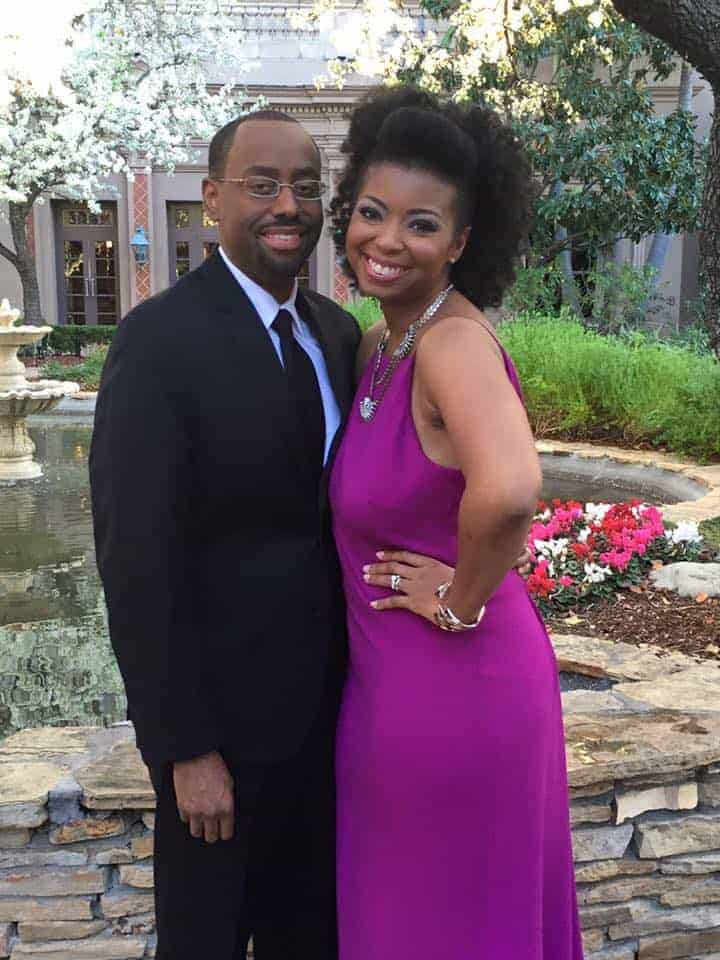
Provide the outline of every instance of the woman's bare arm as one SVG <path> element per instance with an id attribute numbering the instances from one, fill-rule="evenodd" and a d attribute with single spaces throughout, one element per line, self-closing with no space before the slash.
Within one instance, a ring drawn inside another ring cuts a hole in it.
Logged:
<path id="1" fill-rule="evenodd" d="M 418 389 L 440 415 L 466 483 L 458 515 L 458 556 L 453 585 L 444 602 L 464 621 L 471 622 L 514 564 L 522 550 L 541 486 L 541 472 L 526 414 L 506 372 L 497 347 L 480 324 L 466 317 L 446 318 L 426 331 L 417 346 L 416 373 Z"/>

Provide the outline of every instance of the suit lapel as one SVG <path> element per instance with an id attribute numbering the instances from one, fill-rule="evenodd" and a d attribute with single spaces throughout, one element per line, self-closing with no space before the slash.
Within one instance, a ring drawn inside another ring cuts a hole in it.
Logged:
<path id="1" fill-rule="evenodd" d="M 252 363 L 252 376 L 258 383 L 262 398 L 259 402 L 270 407 L 276 413 L 276 421 L 286 438 L 293 461 L 305 484 L 311 476 L 302 449 L 302 442 L 285 374 L 267 330 L 250 299 L 228 269 L 219 253 L 215 252 L 197 269 L 207 287 L 207 300 L 212 303 L 219 323 L 241 350 L 242 365 L 238 365 L 238 376 L 242 376 L 245 364 Z"/>

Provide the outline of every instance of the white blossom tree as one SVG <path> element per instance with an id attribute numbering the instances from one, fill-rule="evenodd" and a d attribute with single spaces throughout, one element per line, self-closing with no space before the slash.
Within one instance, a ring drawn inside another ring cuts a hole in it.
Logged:
<path id="1" fill-rule="evenodd" d="M 14 249 L 0 243 L 0 254 L 16 268 L 22 281 L 25 322 L 42 322 L 35 261 L 27 239 L 26 223 L 33 204 L 51 192 L 88 201 L 91 206 L 111 175 L 124 174 L 132 180 L 132 164 L 139 159 L 149 167 L 159 164 L 169 171 L 192 154 L 192 139 L 207 139 L 217 128 L 242 111 L 245 100 L 237 77 L 212 89 L 207 66 L 230 66 L 235 73 L 241 72 L 238 57 L 245 34 L 234 19 L 229 5 L 220 0 L 66 0 L 77 14 L 70 19 L 64 44 L 56 44 L 63 52 L 48 74 L 47 64 L 34 64 L 31 57 L 7 55 L 23 48 L 18 33 L 0 42 L 0 203 L 5 200 Z"/>

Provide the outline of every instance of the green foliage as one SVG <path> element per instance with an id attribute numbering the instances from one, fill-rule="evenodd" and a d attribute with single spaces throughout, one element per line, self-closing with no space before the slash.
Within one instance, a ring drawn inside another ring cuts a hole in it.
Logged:
<path id="1" fill-rule="evenodd" d="M 634 330 L 644 325 L 649 315 L 659 312 L 662 306 L 662 298 L 655 289 L 654 278 L 655 270 L 651 267 L 638 268 L 626 262 L 620 266 L 608 261 L 597 263 L 588 273 L 580 295 L 582 314 L 588 318 L 587 325 L 601 333 L 620 333 L 629 329 Z"/>
<path id="2" fill-rule="evenodd" d="M 660 230 L 669 233 L 696 229 L 705 163 L 704 145 L 695 141 L 693 114 L 677 109 L 664 116 L 656 114 L 649 84 L 667 79 L 678 62 L 670 47 L 636 27 L 601 0 L 556 13 L 546 0 L 527 0 L 518 14 L 515 5 L 506 5 L 503 53 L 489 54 L 485 44 L 489 14 L 477 10 L 469 0 L 422 0 L 421 6 L 431 15 L 449 19 L 450 28 L 429 47 L 431 41 L 408 48 L 400 67 L 393 69 L 393 79 L 415 81 L 454 98 L 492 105 L 507 115 L 528 151 L 538 183 L 532 257 L 541 263 L 550 263 L 559 249 L 596 250 L 619 236 L 639 240 Z M 558 237 L 559 228 L 567 229 L 568 238 Z"/>
<path id="3" fill-rule="evenodd" d="M 647 317 L 661 309 L 663 300 L 654 285 L 654 270 L 650 267 L 638 268 L 627 262 L 619 266 L 613 262 L 600 260 L 582 277 L 576 277 L 578 304 L 582 318 L 588 328 L 604 333 L 624 334 L 628 331 L 645 330 Z M 519 268 L 515 283 L 506 296 L 504 307 L 512 315 L 530 312 L 537 312 L 550 315 L 556 313 L 562 301 L 562 273 L 556 262 L 545 266 L 534 264 Z"/>
<path id="4" fill-rule="evenodd" d="M 108 350 L 108 345 L 102 345 L 94 349 L 83 362 L 69 367 L 61 364 L 57 361 L 49 360 L 41 369 L 41 374 L 44 378 L 60 380 L 68 380 L 78 382 L 84 390 L 96 391 L 99 387 L 100 378 Z"/>
<path id="5" fill-rule="evenodd" d="M 382 311 L 379 303 L 376 299 L 363 297 L 357 300 L 342 304 L 343 308 L 353 315 L 357 321 L 363 333 L 377 322 L 382 319 Z"/>
<path id="6" fill-rule="evenodd" d="M 503 306 L 512 315 L 535 311 L 550 314 L 555 313 L 559 307 L 562 299 L 561 286 L 561 271 L 555 262 L 546 266 L 528 265 L 517 270 L 515 282 L 506 294 Z"/>
<path id="7" fill-rule="evenodd" d="M 706 542 L 711 546 L 720 550 L 720 516 L 700 521 L 699 528 L 700 532 Z"/>
<path id="8" fill-rule="evenodd" d="M 85 326 L 81 325 L 58 325 L 53 327 L 52 332 L 36 344 L 22 348 L 19 352 L 19 356 L 38 356 L 42 358 L 60 355 L 70 355 L 80 357 L 83 349 L 99 345 L 108 345 L 113 338 L 118 326 L 110 325 Z"/>
<path id="9" fill-rule="evenodd" d="M 111 342 L 118 326 L 106 325 L 89 326 L 69 325 L 59 325 L 54 327 L 46 339 L 47 347 L 50 352 L 57 354 L 69 354 L 81 356 L 81 349 L 92 345 L 107 344 Z"/>
<path id="10" fill-rule="evenodd" d="M 720 458 L 720 365 L 712 356 L 702 356 L 679 346 L 650 342 L 641 337 L 631 344 L 615 336 L 603 336 L 588 330 L 567 315 L 551 316 L 528 314 L 500 325 L 499 335 L 517 367 L 523 386 L 531 422 L 537 436 L 571 440 L 598 440 L 625 445 L 652 445 L 707 460 Z"/>

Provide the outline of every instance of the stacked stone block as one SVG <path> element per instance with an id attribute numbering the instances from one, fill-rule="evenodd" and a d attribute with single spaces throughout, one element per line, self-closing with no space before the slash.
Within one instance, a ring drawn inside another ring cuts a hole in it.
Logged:
<path id="1" fill-rule="evenodd" d="M 564 695 L 566 745 L 577 889 L 586 960 L 720 960 L 720 666 L 677 656 L 658 657 L 650 651 L 581 638 L 554 638 L 560 667 L 595 678 L 617 680 L 612 690 L 581 690 Z M 111 729 L 79 728 L 25 730 L 0 743 L 0 958 L 6 960 L 137 960 L 155 955 L 152 854 L 155 798 L 128 724 Z"/>
<path id="2" fill-rule="evenodd" d="M 660 771 L 652 780 L 640 779 L 611 784 L 597 784 L 571 790 L 571 811 L 578 897 L 586 960 L 665 960 L 669 958 L 720 959 L 720 765 L 711 765 L 664 777 Z"/>

